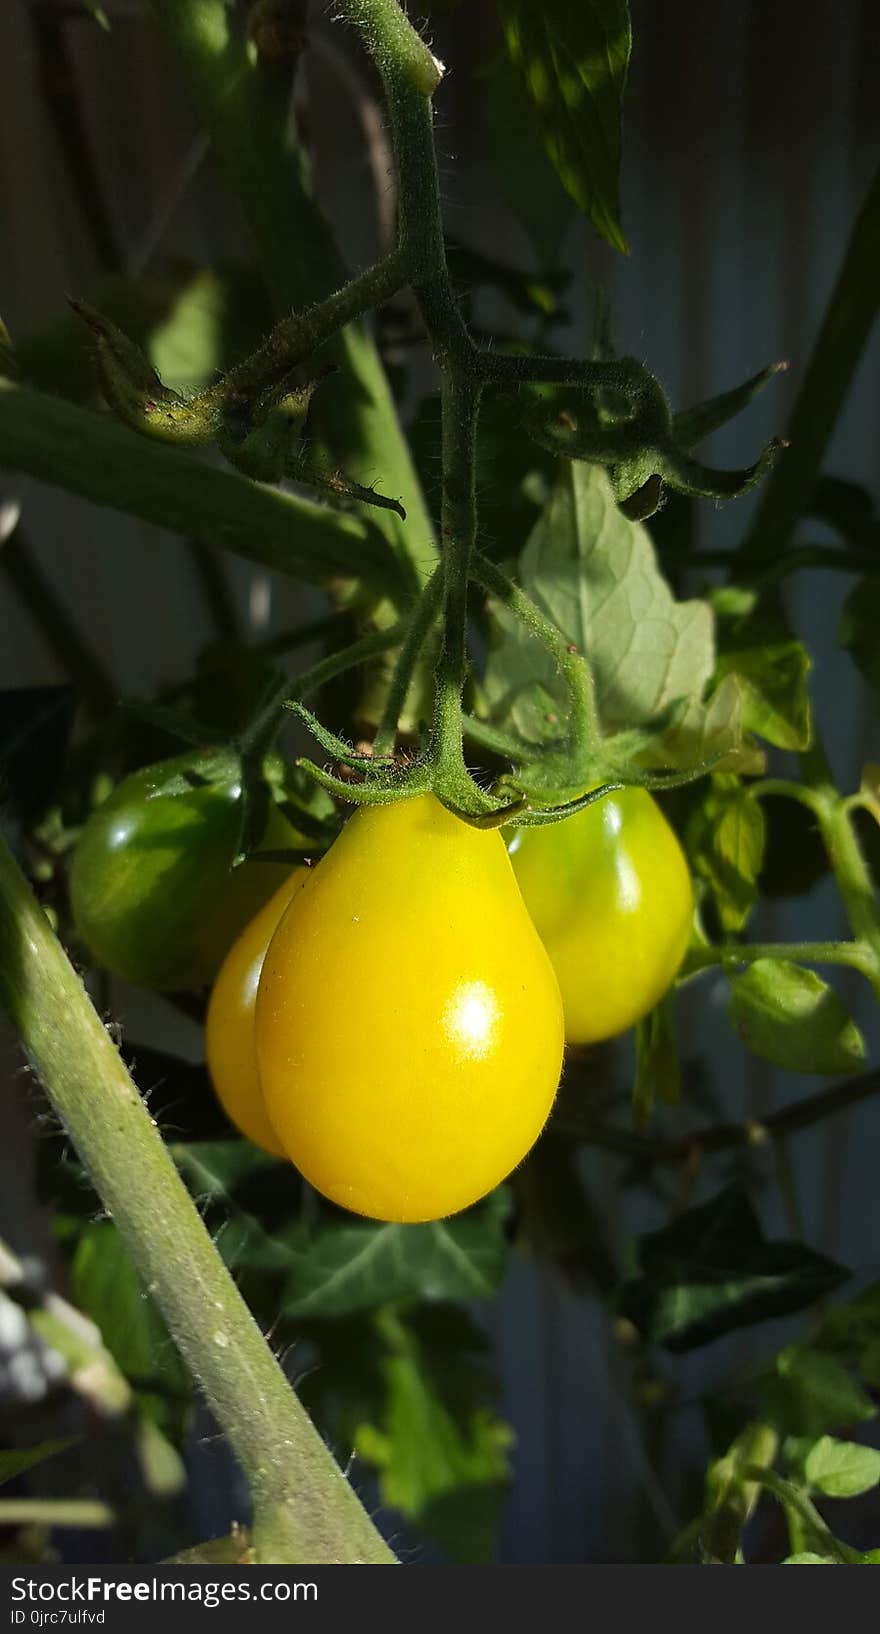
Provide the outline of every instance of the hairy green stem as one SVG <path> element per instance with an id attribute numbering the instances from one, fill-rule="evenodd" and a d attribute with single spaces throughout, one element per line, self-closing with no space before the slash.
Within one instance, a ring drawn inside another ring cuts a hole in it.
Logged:
<path id="1" fill-rule="evenodd" d="M 394 250 L 330 295 L 281 320 L 260 348 L 226 374 L 222 380 L 202 394 L 203 401 L 224 401 L 235 392 L 245 396 L 283 375 L 308 358 L 349 323 L 382 304 L 401 289 L 406 281 L 406 269 L 399 251 Z"/>
<path id="2" fill-rule="evenodd" d="M 346 647 L 328 655 L 294 677 L 290 687 L 290 696 L 302 699 L 336 677 L 393 648 L 401 640 L 405 627 L 402 622 L 387 628 L 368 632 Z"/>
<path id="3" fill-rule="evenodd" d="M 865 971 L 880 997 L 880 907 L 868 865 L 862 853 L 852 820 L 848 802 L 836 794 L 832 795 L 823 794 L 817 802 L 817 816 L 833 873 L 844 904 L 852 931 L 863 951 Z"/>
<path id="4" fill-rule="evenodd" d="M 824 941 L 785 943 L 722 944 L 693 948 L 687 956 L 682 976 L 687 979 L 709 968 L 721 965 L 749 964 L 765 958 L 790 960 L 810 964 L 846 965 L 870 977 L 873 970 L 873 964 L 868 950 L 860 940 L 838 942 Z"/>
<path id="5" fill-rule="evenodd" d="M 442 427 L 443 483 L 441 532 L 443 540 L 443 643 L 438 670 L 434 725 L 434 750 L 441 775 L 457 798 L 465 797 L 470 778 L 464 766 L 461 709 L 461 699 L 467 668 L 466 636 L 468 581 L 476 534 L 475 444 L 480 389 L 473 380 L 453 369 L 444 371 L 442 389 Z"/>
<path id="6" fill-rule="evenodd" d="M 315 585 L 355 577 L 384 595 L 398 596 L 403 592 L 398 567 L 386 542 L 351 513 L 340 512 L 206 464 L 171 447 L 139 437 L 118 422 L 8 380 L 0 379 L 0 463 L 61 486 L 96 504 L 110 506 Z"/>
<path id="7" fill-rule="evenodd" d="M 253 1496 L 255 1542 L 261 1563 L 390 1563 L 393 1558 L 302 1408 L 224 1266 L 120 1056 L 5 843 L 0 840 L 0 996 L 33 1065 L 134 1260 L 148 1293 L 157 1301 L 179 1350 L 242 1465 Z"/>
<path id="8" fill-rule="evenodd" d="M 444 585 L 443 571 L 438 567 L 422 592 L 406 627 L 406 633 L 389 683 L 383 712 L 375 735 L 373 750 L 375 756 L 380 757 L 393 752 L 398 725 L 417 665 L 436 618 Z"/>

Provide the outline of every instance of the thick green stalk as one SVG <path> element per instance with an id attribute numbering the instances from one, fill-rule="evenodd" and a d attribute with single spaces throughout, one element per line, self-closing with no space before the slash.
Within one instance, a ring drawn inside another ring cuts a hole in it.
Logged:
<path id="1" fill-rule="evenodd" d="M 316 585 L 336 579 L 358 579 L 385 596 L 400 594 L 400 572 L 388 545 L 353 514 L 340 512 L 210 466 L 168 446 L 139 437 L 117 422 L 5 379 L 0 379 L 0 464 L 63 487 L 95 503 L 120 510 Z"/>
<path id="2" fill-rule="evenodd" d="M 0 840 L 0 995 L 30 1060 L 130 1252 L 149 1294 L 157 1301 L 180 1352 L 242 1465 L 253 1496 L 255 1545 L 262 1564 L 341 1563 L 390 1564 L 392 1556 L 302 1408 L 224 1266 L 120 1056 L 5 843 Z"/>
<path id="3" fill-rule="evenodd" d="M 880 304 L 880 170 L 877 170 L 855 224 L 794 409 L 788 433 L 789 443 L 766 483 L 751 526 L 738 552 L 730 558 L 731 571 L 738 574 L 772 560 L 787 547 L 795 526 L 805 511 L 837 418 Z"/>
<path id="4" fill-rule="evenodd" d="M 147 0 L 148 8 L 179 65 L 201 121 L 232 184 L 240 198 L 259 251 L 260 264 L 281 313 L 322 299 L 342 283 L 341 267 L 329 228 L 308 189 L 305 161 L 294 140 L 289 123 L 290 63 L 271 64 L 253 53 L 226 0 Z M 417 583 L 427 579 L 436 557 L 432 526 L 382 366 L 368 332 L 360 325 L 350 324 L 326 350 L 341 366 L 340 376 L 322 387 L 321 408 L 334 445 L 357 479 L 367 484 L 377 479 L 386 491 L 401 499 L 408 517 L 405 524 L 390 512 L 375 520 Z"/>
<path id="5" fill-rule="evenodd" d="M 443 374 L 442 397 L 443 498 L 442 505 L 444 634 L 437 679 L 437 694 L 434 725 L 437 768 L 450 793 L 458 797 L 457 782 L 466 803 L 470 779 L 464 766 L 461 709 L 461 697 L 467 669 L 466 636 L 468 586 L 476 533 L 475 444 L 479 397 L 479 383 L 452 367 Z"/>

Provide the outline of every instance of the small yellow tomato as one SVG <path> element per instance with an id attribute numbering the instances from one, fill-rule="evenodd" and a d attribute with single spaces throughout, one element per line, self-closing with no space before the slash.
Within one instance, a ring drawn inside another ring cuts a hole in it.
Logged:
<path id="1" fill-rule="evenodd" d="M 555 824 L 517 829 L 510 843 L 510 855 L 523 898 L 556 971 L 564 1005 L 566 1041 L 579 1044 L 596 1042 L 623 1032 L 650 1011 L 673 982 L 688 946 L 693 913 L 692 883 L 686 859 L 676 835 L 651 795 L 643 789 L 628 787 Z"/>
<path id="2" fill-rule="evenodd" d="M 269 946 L 257 995 L 256 1034 L 259 1074 L 271 1123 L 291 1160 L 317 1190 L 354 1213 L 391 1221 L 424 1221 L 455 1213 L 484 1196 L 518 1164 L 536 1140 L 551 1109 L 561 1068 L 563 1037 L 561 1001 L 553 970 L 527 914 L 499 832 L 474 828 L 452 815 L 430 794 L 357 811 L 291 904 Z"/>
<path id="3" fill-rule="evenodd" d="M 268 945 L 291 899 L 308 878 L 308 868 L 296 868 L 247 926 L 229 950 L 212 988 L 206 1019 L 206 1051 L 208 1067 L 215 1092 L 228 1117 L 246 1137 L 272 1155 L 286 1155 L 268 1119 L 258 1078 L 254 1031 L 254 1014 L 259 980 Z"/>

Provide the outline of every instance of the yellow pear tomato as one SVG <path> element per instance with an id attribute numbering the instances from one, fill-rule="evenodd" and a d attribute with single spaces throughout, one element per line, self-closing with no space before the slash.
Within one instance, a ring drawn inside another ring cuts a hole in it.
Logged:
<path id="1" fill-rule="evenodd" d="M 523 898 L 556 972 L 564 1005 L 566 1041 L 584 1045 L 609 1038 L 629 1028 L 654 1006 L 673 982 L 689 943 L 693 911 L 692 884 L 687 862 L 674 831 L 648 791 L 634 787 L 612 794 L 558 823 L 514 830 L 509 850 Z"/>
<path id="2" fill-rule="evenodd" d="M 206 1016 L 206 1052 L 208 1068 L 216 1094 L 228 1117 L 245 1136 L 270 1154 L 284 1156 L 284 1151 L 267 1115 L 258 1076 L 254 1030 L 254 1014 L 259 981 L 268 945 L 291 899 L 308 878 L 308 868 L 296 868 L 247 926 L 231 947 L 214 982 Z"/>
<path id="3" fill-rule="evenodd" d="M 476 828 L 451 815 L 431 794 L 358 810 L 292 901 L 268 948 L 256 1002 L 257 1063 L 270 1121 L 290 1159 L 321 1193 L 355 1213 L 391 1221 L 424 1221 L 455 1213 L 482 1198 L 522 1160 L 540 1133 L 555 1097 L 563 1051 L 562 1006 L 552 967 L 527 914 L 500 833 Z"/>

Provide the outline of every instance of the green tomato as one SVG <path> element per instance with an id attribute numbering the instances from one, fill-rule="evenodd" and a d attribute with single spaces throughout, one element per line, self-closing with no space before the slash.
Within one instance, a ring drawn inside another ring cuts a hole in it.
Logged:
<path id="1" fill-rule="evenodd" d="M 229 753 L 213 751 L 192 752 L 152 765 L 124 779 L 90 817 L 75 848 L 70 879 L 71 906 L 76 931 L 98 964 L 138 986 L 167 991 L 200 989 L 213 979 L 231 943 L 290 873 L 290 866 L 251 861 L 232 867 L 241 849 L 242 789 L 239 763 Z M 272 803 L 260 848 L 273 850 L 299 847 L 303 842 Z"/>
<path id="2" fill-rule="evenodd" d="M 585 1045 L 611 1037 L 631 1027 L 655 1005 L 673 982 L 689 942 L 693 911 L 692 882 L 685 857 L 675 833 L 648 792 L 630 787 L 554 824 L 515 829 L 509 848 L 514 870 L 527 907 L 555 969 L 563 1001 L 567 1042 Z"/>

